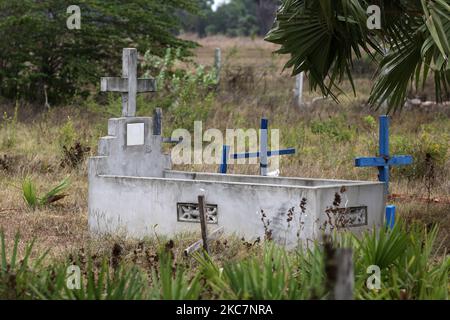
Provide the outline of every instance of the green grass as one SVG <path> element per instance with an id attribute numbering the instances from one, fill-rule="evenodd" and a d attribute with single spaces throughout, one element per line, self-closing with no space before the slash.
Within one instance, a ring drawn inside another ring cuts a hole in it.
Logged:
<path id="1" fill-rule="evenodd" d="M 138 246 L 134 243 L 116 267 L 112 262 L 110 242 L 101 239 L 93 244 L 85 261 L 74 254 L 90 245 L 87 217 L 87 156 L 95 155 L 99 137 L 107 134 L 107 118 L 120 113 L 120 96 L 115 94 L 104 96 L 93 95 L 87 99 L 74 100 L 73 105 L 56 107 L 32 115 L 30 106 L 19 101 L 2 101 L 0 125 L 0 215 L 7 237 L 2 249 L 1 297 L 17 297 L 21 299 L 93 299 L 122 298 L 131 299 L 262 298 L 305 299 L 326 297 L 323 250 L 317 245 L 305 251 L 288 252 L 270 244 L 248 247 L 239 240 L 226 239 L 214 245 L 210 258 L 182 259 L 176 252 L 182 250 L 194 239 L 186 236 L 177 243 L 173 257 L 162 258 L 159 241 L 144 242 L 154 253 L 138 253 L 137 262 L 132 259 Z M 280 158 L 281 176 L 370 180 L 377 180 L 377 170 L 373 168 L 354 168 L 354 156 L 376 156 L 378 147 L 377 113 L 365 106 L 372 82 L 367 76 L 356 79 L 357 96 L 342 96 L 340 105 L 327 101 L 320 101 L 301 109 L 292 104 L 293 79 L 281 72 L 282 58 L 270 54 L 274 47 L 264 42 L 241 41 L 237 46 L 231 39 L 210 44 L 206 38 L 202 56 L 194 57 L 199 63 L 208 64 L 216 46 L 222 46 L 225 59 L 218 88 L 194 84 L 203 74 L 192 75 L 183 83 L 169 83 L 156 94 L 138 96 L 138 115 L 151 116 L 154 107 L 164 108 L 164 136 L 171 136 L 172 130 L 181 126 L 192 129 L 194 120 L 204 120 L 203 129 L 216 128 L 224 133 L 227 128 L 258 128 L 260 117 L 268 117 L 271 128 L 280 130 L 281 147 L 294 147 L 297 151 L 295 155 Z M 412 231 L 403 226 L 403 230 L 390 233 L 373 231 L 358 239 L 350 235 L 336 240 L 338 245 L 354 248 L 356 284 L 355 296 L 360 299 L 407 298 L 411 299 L 448 298 L 448 259 L 446 250 L 450 245 L 447 235 L 450 227 L 449 206 L 443 201 L 450 200 L 450 110 L 448 106 L 437 106 L 430 108 L 417 107 L 392 116 L 391 129 L 391 150 L 393 154 L 412 154 L 415 165 L 392 169 L 391 186 L 393 193 L 411 196 L 412 201 L 397 202 L 399 220 L 410 226 L 414 219 L 427 225 L 441 224 L 440 231 L 421 227 Z M 72 263 L 80 264 L 83 272 L 83 289 L 78 292 L 65 290 L 65 269 Z M 65 162 L 63 148 L 76 144 L 91 148 L 90 154 L 83 154 L 79 167 L 61 166 Z M 368 291 L 365 286 L 368 264 L 379 264 L 385 276 L 380 291 Z M 257 165 L 230 165 L 229 173 L 259 174 Z M 180 170 L 217 172 L 217 165 L 175 166 Z M 305 81 L 304 101 L 309 103 L 320 94 L 308 91 L 308 81 Z M 414 198 L 437 198 L 440 202 L 422 203 Z M 12 240 L 18 229 L 22 235 L 18 244 Z M 40 255 L 49 248 L 53 249 L 43 259 Z M 344 85 L 344 92 L 351 92 L 349 83 Z M 70 190 L 64 179 L 71 176 Z M 60 200 L 64 192 L 69 195 Z"/>
<path id="2" fill-rule="evenodd" d="M 22 186 L 23 198 L 28 207 L 32 209 L 35 209 L 40 206 L 41 207 L 47 206 L 52 203 L 54 203 L 66 197 L 68 195 L 61 193 L 69 187 L 70 183 L 68 177 L 63 180 L 57 185 L 47 192 L 40 196 L 37 195 L 36 186 L 31 179 L 28 177 L 23 180 Z"/>
<path id="3" fill-rule="evenodd" d="M 288 251 L 270 242 L 263 243 L 251 254 L 240 260 L 222 260 L 215 254 L 208 255 L 199 253 L 190 258 L 178 256 L 173 245 L 160 246 L 154 264 L 146 267 L 119 256 L 116 250 L 95 259 L 90 258 L 84 262 L 68 257 L 61 259 L 50 259 L 47 252 L 30 259 L 34 242 L 26 244 L 24 259 L 18 260 L 19 234 L 15 237 L 12 252 L 7 252 L 4 233 L 0 232 L 1 247 L 0 299 L 133 299 L 258 299 L 268 300 L 289 299 L 324 299 L 328 297 L 325 272 L 325 256 L 323 246 L 317 242 L 309 248 L 299 248 Z M 348 233 L 335 233 L 333 246 L 352 248 L 355 274 L 355 299 L 449 299 L 450 256 L 444 255 L 439 257 L 435 255 L 437 227 L 427 230 L 424 226 L 416 225 L 407 227 L 399 223 L 393 230 L 368 231 L 358 237 Z M 371 290 L 366 286 L 367 270 L 370 265 L 378 265 L 381 271 L 381 287 L 377 290 Z M 81 265 L 80 289 L 67 288 L 67 268 L 71 265 Z"/>

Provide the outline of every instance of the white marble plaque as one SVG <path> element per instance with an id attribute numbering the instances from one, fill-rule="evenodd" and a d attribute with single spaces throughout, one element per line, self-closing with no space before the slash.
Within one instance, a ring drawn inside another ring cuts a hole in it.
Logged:
<path id="1" fill-rule="evenodd" d="M 131 124 L 127 124 L 127 146 L 133 146 L 144 145 L 144 138 L 145 134 L 144 129 L 144 123 L 133 123 Z"/>

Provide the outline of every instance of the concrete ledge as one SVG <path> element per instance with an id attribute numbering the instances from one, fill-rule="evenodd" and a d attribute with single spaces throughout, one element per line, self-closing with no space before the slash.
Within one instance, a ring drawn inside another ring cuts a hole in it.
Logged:
<path id="1" fill-rule="evenodd" d="M 380 182 L 350 180 L 322 179 L 289 177 L 273 177 L 249 175 L 231 174 L 208 173 L 188 172 L 169 170 L 164 170 L 164 177 L 168 179 L 194 180 L 207 181 L 212 181 L 221 183 L 240 183 L 270 185 L 290 187 L 313 188 L 319 188 L 336 187 L 336 185 L 345 186 L 368 185 L 384 185 Z"/>

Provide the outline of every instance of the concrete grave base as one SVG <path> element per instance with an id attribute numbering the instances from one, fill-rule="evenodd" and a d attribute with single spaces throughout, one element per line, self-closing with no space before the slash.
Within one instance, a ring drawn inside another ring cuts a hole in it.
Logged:
<path id="1" fill-rule="evenodd" d="M 375 182 L 274 177 L 182 172 L 171 170 L 170 157 L 162 153 L 162 138 L 160 134 L 154 134 L 152 118 L 128 118 L 109 119 L 108 136 L 101 139 L 99 145 L 99 156 L 89 160 L 89 224 L 91 232 L 100 234 L 122 232 L 132 237 L 140 238 L 157 234 L 171 236 L 181 232 L 200 231 L 198 215 L 197 198 L 200 193 L 206 195 L 208 221 L 212 227 L 224 227 L 225 234 L 234 234 L 249 240 L 270 236 L 279 243 L 292 246 L 301 241 L 316 239 L 321 236 L 323 230 L 329 231 L 336 227 L 344 228 L 356 232 L 384 224 L 384 210 L 386 203 L 383 183 Z M 144 137 L 136 137 L 142 130 L 132 130 L 133 137 L 127 137 L 128 124 L 143 123 Z M 132 145 L 127 145 L 127 141 L 133 141 Z"/>

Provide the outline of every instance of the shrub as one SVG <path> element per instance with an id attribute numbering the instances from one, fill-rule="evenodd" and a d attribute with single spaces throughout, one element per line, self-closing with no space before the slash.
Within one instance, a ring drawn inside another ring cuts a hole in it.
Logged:
<path id="1" fill-rule="evenodd" d="M 315 120 L 311 121 L 311 129 L 312 133 L 325 136 L 336 141 L 343 142 L 347 142 L 351 140 L 354 136 L 354 130 L 351 126 L 347 125 L 346 121 L 344 117 L 333 117 L 325 121 Z"/>
<path id="2" fill-rule="evenodd" d="M 160 250 L 146 270 L 138 263 L 131 263 L 118 253 L 115 245 L 110 256 L 90 257 L 84 262 L 72 258 L 60 260 L 50 260 L 47 252 L 30 261 L 34 241 L 26 244 L 24 258 L 18 259 L 19 235 L 15 237 L 11 255 L 7 255 L 4 234 L 0 230 L 0 298 L 27 299 L 240 299 L 324 299 L 328 297 L 325 268 L 327 260 L 323 246 L 317 242 L 309 243 L 308 247 L 300 247 L 293 251 L 287 251 L 271 242 L 265 243 L 260 252 L 255 250 L 248 256 L 238 261 L 217 262 L 214 255 L 195 253 L 194 258 L 198 265 L 187 272 L 184 261 L 177 260 L 173 249 L 173 242 Z M 448 255 L 438 256 L 436 244 L 437 227 L 426 228 L 422 225 L 406 226 L 399 222 L 392 230 L 385 228 L 364 232 L 357 236 L 350 233 L 334 233 L 331 248 L 343 247 L 352 249 L 355 279 L 354 294 L 356 299 L 449 299 L 448 275 L 450 271 L 450 259 Z M 72 290 L 67 289 L 67 266 L 78 265 L 87 270 L 80 270 L 80 288 Z M 368 267 L 375 265 L 380 268 L 380 289 L 369 289 L 366 283 L 369 277 Z"/>
<path id="3" fill-rule="evenodd" d="M 122 48 L 134 45 L 142 52 L 151 49 L 153 54 L 160 55 L 164 53 L 164 48 L 170 46 L 182 48 L 182 54 L 187 55 L 189 48 L 195 47 L 192 42 L 181 40 L 172 32 L 178 23 L 177 14 L 179 8 L 193 13 L 197 11 L 196 4 L 191 1 L 182 0 L 166 1 L 159 0 L 147 1 L 132 0 L 109 2 L 98 0 L 86 0 L 79 4 L 82 17 L 80 30 L 69 30 L 66 26 L 66 20 L 71 16 L 65 12 L 72 2 L 59 0 L 13 2 L 5 0 L 0 0 L 1 16 L 0 33 L 2 37 L 0 44 L 0 95 L 10 98 L 20 97 L 29 101 L 37 100 L 42 102 L 48 98 L 50 104 L 59 103 L 77 94 L 88 95 L 87 85 L 98 83 L 99 77 L 111 72 L 119 72 Z"/>
<path id="4" fill-rule="evenodd" d="M 69 117 L 65 124 L 61 127 L 59 131 L 58 144 L 61 150 L 65 148 L 69 148 L 74 145 L 77 138 L 77 135 L 72 121 Z"/>
<path id="5" fill-rule="evenodd" d="M 68 267 L 77 265 L 78 261 L 47 261 L 48 251 L 37 257 L 34 261 L 30 260 L 34 245 L 34 240 L 26 245 L 24 258 L 18 260 L 18 247 L 21 237 L 16 233 L 11 256 L 7 254 L 4 232 L 0 230 L 0 299 L 30 299 L 85 300 L 127 300 L 150 299 L 198 299 L 201 288 L 199 277 L 189 278 L 182 267 L 173 272 L 171 253 L 160 249 L 157 267 L 149 274 L 137 266 L 128 264 L 121 260 L 115 265 L 109 262 L 104 256 L 99 264 L 94 262 L 91 256 L 85 264 L 86 272 L 80 272 L 79 287 L 69 288 L 67 284 L 69 279 Z"/>
<path id="6" fill-rule="evenodd" d="M 10 116 L 5 112 L 4 112 L 1 126 L 0 127 L 1 131 L 3 131 L 2 136 L 2 147 L 6 148 L 10 148 L 14 146 L 16 144 L 17 132 L 18 107 L 17 103 L 12 117 Z"/>
<path id="7" fill-rule="evenodd" d="M 435 175 L 437 174 L 445 169 L 450 138 L 447 134 L 432 132 L 428 127 L 422 127 L 417 138 L 412 139 L 405 136 L 393 136 L 392 141 L 392 149 L 395 154 L 400 154 L 411 155 L 414 161 L 412 165 L 396 168 L 394 172 L 396 172 L 401 176 L 411 179 L 422 179 L 427 177 L 431 172 L 432 167 Z"/>
<path id="8" fill-rule="evenodd" d="M 22 190 L 23 198 L 28 207 L 32 209 L 36 209 L 37 207 L 46 206 L 50 204 L 58 201 L 66 197 L 68 195 L 61 193 L 69 187 L 70 183 L 69 179 L 67 178 L 62 181 L 56 186 L 46 193 L 41 196 L 37 196 L 37 189 L 31 178 L 28 177 L 23 180 L 22 186 Z"/>
<path id="9" fill-rule="evenodd" d="M 76 168 L 82 163 L 84 159 L 86 154 L 90 151 L 90 147 L 84 145 L 80 142 L 80 138 L 76 132 L 71 119 L 69 118 L 63 127 L 59 131 L 59 135 L 58 142 L 62 155 L 61 166 L 63 167 L 68 166 L 72 168 Z"/>
<path id="10" fill-rule="evenodd" d="M 170 110 L 172 128 L 184 128 L 189 130 L 193 129 L 194 121 L 205 121 L 212 104 L 214 95 L 214 90 L 217 85 L 217 74 L 215 69 L 194 63 L 181 60 L 181 51 L 168 48 L 163 59 L 148 52 L 145 54 L 144 59 L 143 67 L 146 71 L 146 76 L 157 74 L 156 79 L 158 86 L 158 91 L 156 100 L 152 98 L 151 102 L 147 107 L 141 108 L 141 111 L 151 111 L 157 106 Z"/>

